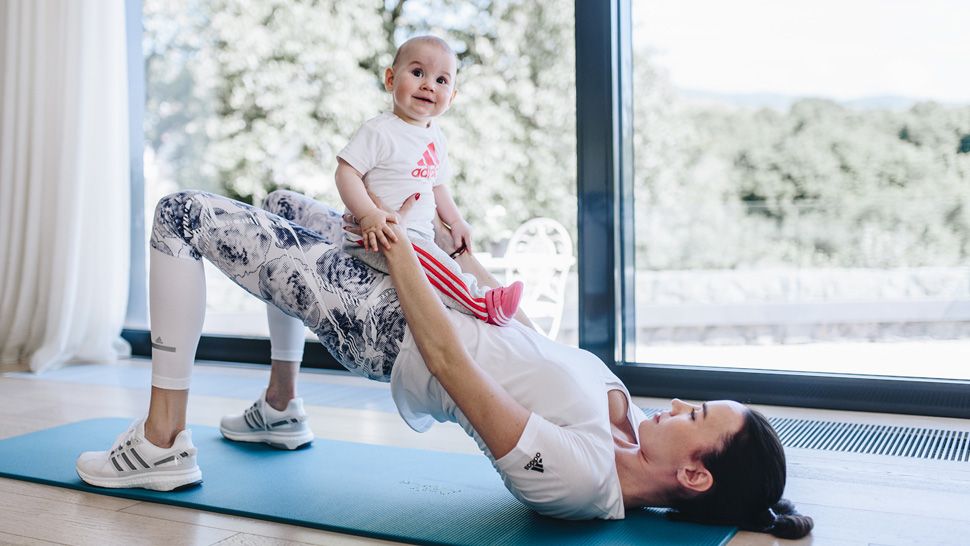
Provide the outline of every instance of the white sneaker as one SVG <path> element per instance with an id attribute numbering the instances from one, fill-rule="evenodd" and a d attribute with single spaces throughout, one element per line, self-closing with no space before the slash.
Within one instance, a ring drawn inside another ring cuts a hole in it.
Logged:
<path id="1" fill-rule="evenodd" d="M 197 451 L 191 440 L 191 431 L 187 429 L 179 433 L 170 449 L 157 447 L 146 439 L 144 433 L 144 417 L 133 422 L 127 431 L 118 436 L 111 451 L 85 452 L 78 457 L 76 464 L 76 472 L 83 481 L 94 486 L 110 488 L 140 488 L 162 491 L 168 491 L 178 488 L 201 483 L 202 475 L 196 457 Z"/>
<path id="2" fill-rule="evenodd" d="M 279 411 L 271 407 L 265 400 L 265 390 L 262 396 L 240 415 L 224 416 L 221 421 L 220 430 L 224 437 L 230 440 L 246 442 L 261 442 L 280 449 L 293 450 L 309 444 L 315 437 L 306 422 L 306 415 L 301 397 L 290 400 L 285 410 Z"/>

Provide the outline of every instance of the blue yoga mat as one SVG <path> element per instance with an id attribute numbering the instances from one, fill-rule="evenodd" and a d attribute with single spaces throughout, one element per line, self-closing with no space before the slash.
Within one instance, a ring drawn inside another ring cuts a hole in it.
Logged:
<path id="1" fill-rule="evenodd" d="M 244 444 L 225 441 L 214 427 L 191 426 L 205 483 L 183 491 L 166 493 L 133 489 L 104 489 L 87 486 L 75 475 L 74 460 L 81 451 L 106 449 L 130 421 L 122 419 L 94 419 L 0 440 L 0 476 L 115 496 L 262 519 L 384 539 L 423 544 L 531 544 L 568 545 L 572 544 L 723 545 L 734 535 L 735 528 L 667 521 L 661 513 L 651 510 L 630 511 L 624 521 L 563 521 L 539 516 L 512 498 L 485 456 L 456 454 L 317 439 L 310 448 L 289 452 L 258 444 Z"/>

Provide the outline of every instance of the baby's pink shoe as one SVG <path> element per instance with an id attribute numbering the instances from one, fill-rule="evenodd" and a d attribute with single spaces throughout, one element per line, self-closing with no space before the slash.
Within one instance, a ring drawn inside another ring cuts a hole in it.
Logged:
<path id="1" fill-rule="evenodd" d="M 521 281 L 516 281 L 508 286 L 491 289 L 485 293 L 486 310 L 488 315 L 486 322 L 494 325 L 505 326 L 511 321 L 517 310 L 522 294 L 524 286 Z"/>

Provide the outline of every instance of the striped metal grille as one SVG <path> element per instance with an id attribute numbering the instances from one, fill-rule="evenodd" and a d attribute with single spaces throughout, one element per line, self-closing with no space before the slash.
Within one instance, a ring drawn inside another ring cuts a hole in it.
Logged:
<path id="1" fill-rule="evenodd" d="M 797 448 L 906 457 L 925 459 L 970 462 L 970 432 L 949 430 L 842 422 L 835 422 L 779 418 L 768 419 L 776 429 L 784 446 Z"/>
<path id="2" fill-rule="evenodd" d="M 825 421 L 785 418 L 768 418 L 785 447 L 852 453 L 869 454 L 947 461 L 970 462 L 970 431 L 963 431 L 831 421 Z M 653 408 L 644 408 L 649 417 L 660 410 Z"/>

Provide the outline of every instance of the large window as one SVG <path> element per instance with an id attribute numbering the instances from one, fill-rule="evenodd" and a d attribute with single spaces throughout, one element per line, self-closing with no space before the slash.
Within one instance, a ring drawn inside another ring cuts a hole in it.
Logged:
<path id="1" fill-rule="evenodd" d="M 146 213 L 167 190 L 194 186 L 254 202 L 276 187 L 295 189 L 333 203 L 333 155 L 360 122 L 388 105 L 379 74 L 402 39 L 427 30 L 449 38 L 460 55 L 459 98 L 443 120 L 460 174 L 453 185 L 460 205 L 477 228 L 477 245 L 495 273 L 522 276 L 538 296 L 533 301 L 561 341 L 578 343 L 609 363 L 635 394 L 697 398 L 729 397 L 752 402 L 967 417 L 970 380 L 965 366 L 970 328 L 970 79 L 960 60 L 969 11 L 956 1 L 817 3 L 804 6 L 755 0 L 690 2 L 689 8 L 658 0 L 465 2 L 454 0 L 363 2 L 146 0 L 144 21 L 148 102 L 146 110 Z M 263 305 L 211 274 L 208 332 L 264 335 Z M 239 360 L 246 351 L 265 350 L 266 342 L 212 337 L 213 357 Z M 567 266 L 566 288 L 549 293 L 535 264 Z M 547 216 L 565 225 L 561 231 L 526 221 Z M 227 343 L 241 349 L 227 356 L 221 349 Z"/>
<path id="2" fill-rule="evenodd" d="M 970 77 L 965 56 L 966 29 L 970 27 L 970 7 L 957 1 L 898 2 L 829 0 L 799 4 L 754 0 L 685 2 L 633 1 L 636 304 L 635 361 L 654 363 L 916 377 L 970 379 L 970 136 Z"/>
<path id="3" fill-rule="evenodd" d="M 147 102 L 145 113 L 145 209 L 148 224 L 158 198 L 180 188 L 200 188 L 255 204 L 275 188 L 293 189 L 341 208 L 333 181 L 335 156 L 362 122 L 389 107 L 390 99 L 382 84 L 383 69 L 390 64 L 397 44 L 412 35 L 430 32 L 448 39 L 459 55 L 458 94 L 450 111 L 441 118 L 456 176 L 451 185 L 461 210 L 474 227 L 477 246 L 487 266 L 503 280 L 521 276 L 526 282 L 525 309 L 535 315 L 541 327 L 564 342 L 577 342 L 575 270 L 570 265 L 574 255 L 576 192 L 573 4 L 567 0 L 544 2 L 367 1 L 185 0 L 177 1 L 145 0 L 144 7 Z M 205 333 L 266 336 L 265 306 L 207 265 L 208 301 Z M 539 217 L 554 219 L 555 223 L 525 223 Z M 547 282 L 552 271 L 559 274 L 553 287 Z"/>

